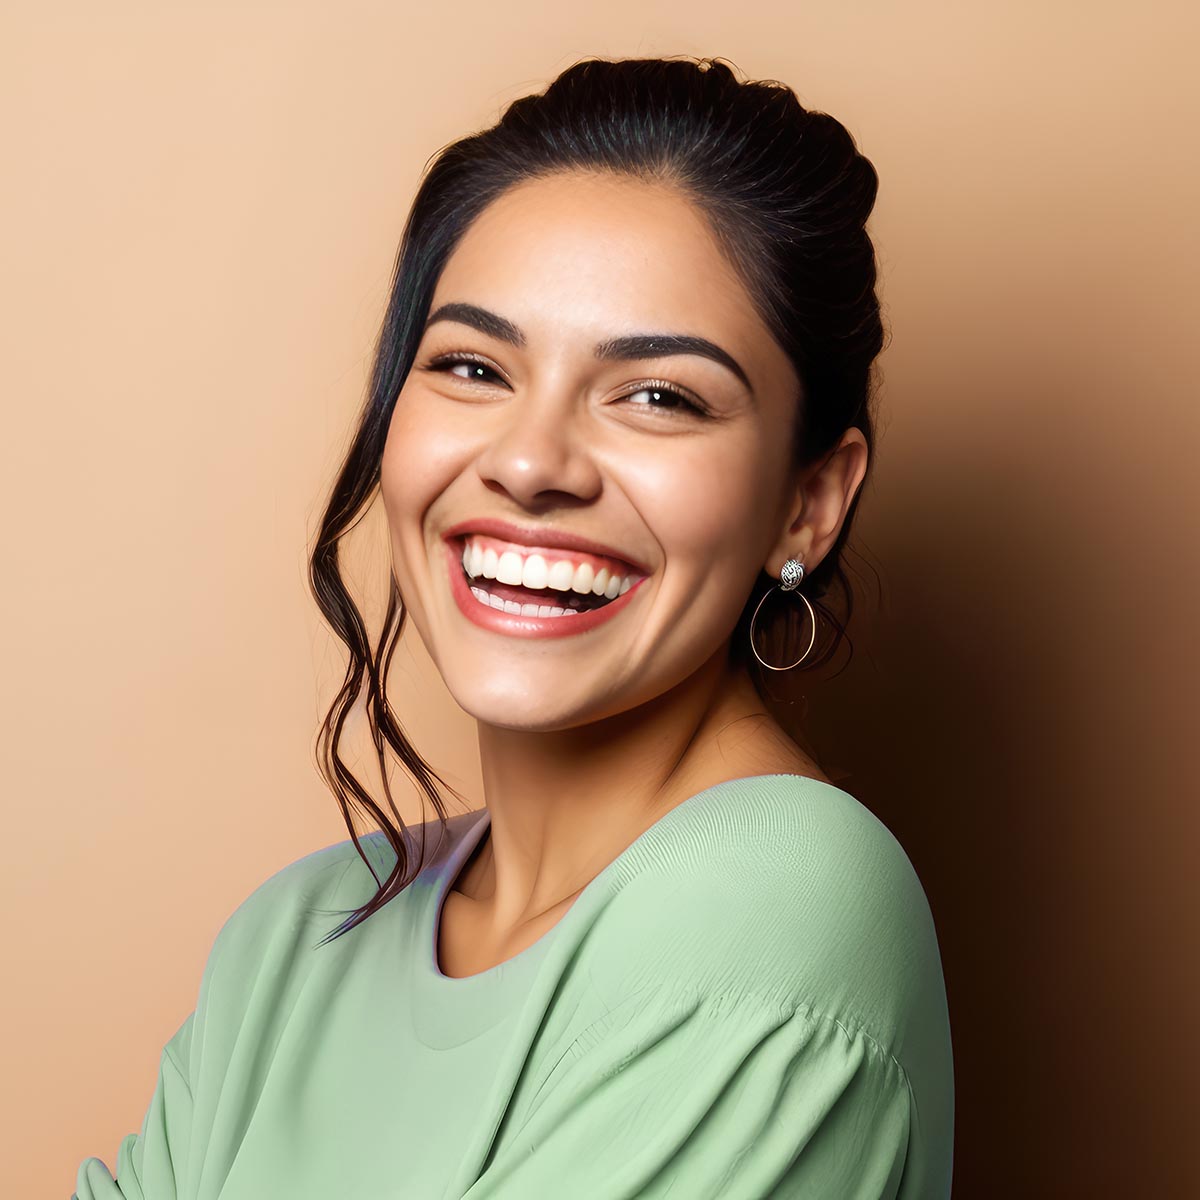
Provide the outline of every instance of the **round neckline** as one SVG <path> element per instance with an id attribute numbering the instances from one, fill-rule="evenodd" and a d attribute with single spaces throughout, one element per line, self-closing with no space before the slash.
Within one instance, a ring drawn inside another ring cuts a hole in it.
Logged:
<path id="1" fill-rule="evenodd" d="M 512 956 L 480 972 L 465 976 L 447 976 L 441 969 L 438 952 L 442 917 L 447 899 L 469 859 L 491 827 L 491 812 L 485 807 L 479 811 L 480 815 L 452 852 L 433 894 L 431 923 L 425 927 L 426 960 L 438 986 L 486 986 L 506 972 L 521 969 L 547 950 L 556 932 L 571 919 L 577 907 L 651 835 L 657 832 L 678 813 L 695 807 L 695 802 L 731 785 L 776 779 L 795 779 L 845 793 L 843 789 L 812 776 L 789 773 L 771 773 L 721 781 L 687 797 L 658 818 L 608 864 L 581 890 L 563 916 L 533 942 Z"/>

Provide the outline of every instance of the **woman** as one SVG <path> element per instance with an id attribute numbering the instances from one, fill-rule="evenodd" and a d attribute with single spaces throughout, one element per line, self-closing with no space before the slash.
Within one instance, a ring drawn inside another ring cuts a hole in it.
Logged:
<path id="1" fill-rule="evenodd" d="M 257 888 L 219 932 L 194 1009 L 167 1046 L 143 1129 L 121 1143 L 115 1180 L 97 1158 L 80 1166 L 78 1198 L 574 1198 L 948 1197 L 954 1088 L 945 990 L 932 917 L 911 863 L 887 829 L 816 764 L 763 708 L 766 672 L 819 662 L 817 600 L 845 582 L 839 564 L 872 448 L 871 367 L 883 341 L 868 220 L 878 179 L 843 127 L 778 84 L 740 83 L 721 61 L 591 60 L 570 67 L 541 95 L 518 99 L 495 127 L 445 148 L 421 185 L 404 233 L 364 415 L 328 506 L 311 563 L 316 599 L 352 654 L 352 668 L 323 729 L 324 767 L 352 837 L 292 864 Z M 387 663 L 408 614 L 454 697 L 478 722 L 486 808 L 452 817 L 385 703 Z M 386 791 L 385 738 L 431 798 L 438 816 L 415 830 L 395 826 L 337 756 L 338 736 L 364 679 Z M 394 578 L 384 635 L 374 652 L 337 568 L 337 545 L 380 485 L 389 524 Z M 800 657 L 763 657 L 770 624 Z M 349 806 L 364 807 L 381 828 L 359 839 Z"/>

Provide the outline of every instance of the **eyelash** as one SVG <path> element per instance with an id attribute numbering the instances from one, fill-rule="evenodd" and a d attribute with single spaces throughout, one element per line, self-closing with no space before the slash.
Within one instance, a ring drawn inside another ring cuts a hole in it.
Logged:
<path id="1" fill-rule="evenodd" d="M 625 399 L 644 391 L 651 391 L 675 398 L 683 408 L 690 410 L 695 416 L 706 417 L 710 414 L 699 402 L 693 400 L 664 381 L 648 380 L 621 399 Z M 456 354 L 441 355 L 429 360 L 424 369 L 437 372 L 444 372 L 448 367 L 464 364 L 471 364 L 481 366 L 497 375 L 495 369 L 482 359 L 472 355 Z M 654 411 L 674 413 L 679 409 L 668 407 L 658 407 L 648 404 L 638 406 Z M 476 379 L 468 379 L 458 376 L 465 383 L 487 385 L 487 381 Z"/>

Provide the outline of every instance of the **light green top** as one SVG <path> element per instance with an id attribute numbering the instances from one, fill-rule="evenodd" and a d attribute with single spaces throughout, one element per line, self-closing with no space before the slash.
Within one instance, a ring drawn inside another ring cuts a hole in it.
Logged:
<path id="1" fill-rule="evenodd" d="M 850 793 L 808 777 L 776 773 L 724 782 L 698 793 L 664 815 L 587 885 L 558 924 L 514 958 L 472 977 L 448 978 L 436 966 L 436 931 L 444 897 L 491 822 L 486 809 L 426 825 L 428 861 L 415 881 L 363 924 L 319 949 L 314 944 L 375 892 L 375 882 L 350 840 L 314 852 L 267 878 L 223 924 L 204 969 L 197 1005 L 162 1051 L 159 1079 L 139 1134 L 127 1134 L 118 1148 L 116 1179 L 98 1157 L 81 1162 L 73 1200 L 536 1200 L 540 1198 L 714 1200 L 940 1200 L 950 1196 L 954 1074 L 945 987 L 932 914 L 912 863 L 890 831 Z M 378 831 L 359 839 L 383 879 L 396 857 Z M 407 831 L 415 856 L 423 828 Z"/>

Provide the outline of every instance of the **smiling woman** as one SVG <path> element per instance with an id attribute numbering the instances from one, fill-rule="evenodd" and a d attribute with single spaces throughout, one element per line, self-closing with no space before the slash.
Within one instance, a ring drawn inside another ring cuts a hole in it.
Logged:
<path id="1" fill-rule="evenodd" d="M 872 456 L 872 365 L 883 343 L 868 220 L 878 179 L 844 127 L 775 82 L 740 82 L 721 60 L 583 61 L 507 110 L 497 125 L 443 149 L 420 185 L 404 232 L 363 415 L 322 520 L 310 567 L 315 599 L 350 653 L 350 670 L 321 731 L 322 766 L 352 836 L 273 875 L 230 917 L 213 946 L 197 1006 L 163 1052 L 161 1078 L 142 1130 L 122 1143 L 115 1180 L 96 1158 L 80 1167 L 78 1197 L 490 1197 L 937 1198 L 950 1195 L 954 1084 L 946 996 L 932 914 L 907 855 L 883 825 L 817 765 L 765 709 L 765 673 L 826 661 L 845 633 L 834 610 L 851 606 L 840 560 Z M 477 720 L 485 808 L 448 819 L 434 773 L 404 736 L 387 701 L 388 664 L 409 617 L 457 703 Z M 338 568 L 338 544 L 378 494 L 387 513 L 392 569 L 385 625 L 374 647 Z M 343 724 L 364 686 L 390 819 L 338 754 Z M 391 801 L 386 746 L 432 801 L 437 818 L 409 830 Z M 759 616 L 782 644 L 807 643 L 798 662 L 764 659 Z M 379 827 L 360 838 L 354 806 Z M 323 929 L 317 913 L 347 918 Z"/>

